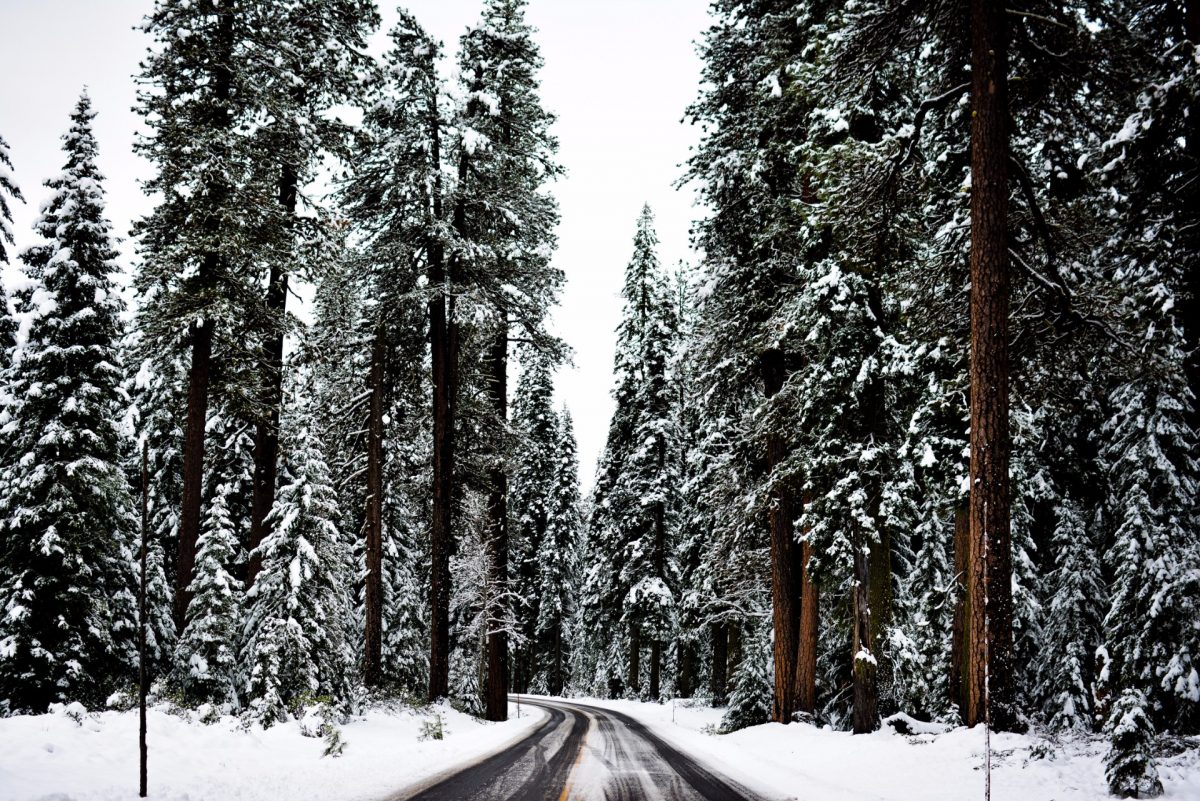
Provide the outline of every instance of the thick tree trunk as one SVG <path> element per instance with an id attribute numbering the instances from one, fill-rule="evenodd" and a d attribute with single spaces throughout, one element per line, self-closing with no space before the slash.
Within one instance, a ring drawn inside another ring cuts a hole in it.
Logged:
<path id="1" fill-rule="evenodd" d="M 382 524 L 384 493 L 383 464 L 384 419 L 385 409 L 387 344 L 382 326 L 376 330 L 372 347 L 369 377 L 369 414 L 367 430 L 367 501 L 365 519 L 365 552 L 366 570 L 364 582 L 364 682 L 369 687 L 379 687 L 382 681 L 383 593 L 382 564 Z"/>
<path id="2" fill-rule="evenodd" d="M 1009 285 L 1008 245 L 1009 157 L 1007 79 L 1007 19 L 1004 5 L 984 0 L 971 0 L 972 86 L 971 161 L 971 236 L 970 259 L 971 289 L 970 435 L 971 451 L 970 535 L 973 566 L 970 589 L 972 601 L 969 671 L 972 695 L 983 700 L 982 709 L 969 710 L 968 726 L 985 720 L 996 728 L 1007 729 L 1016 723 L 1012 700 L 1012 627 L 1008 401 L 1009 365 L 1008 343 Z"/>
<path id="3" fill-rule="evenodd" d="M 649 693 L 649 700 L 656 702 L 660 699 L 661 652 L 661 641 L 655 639 L 651 641 L 650 660 Z"/>
<path id="4" fill-rule="evenodd" d="M 801 571 L 802 595 L 798 645 L 796 680 L 796 709 L 811 716 L 816 714 L 816 677 L 819 622 L 819 592 L 808 571 L 812 547 L 806 542 L 801 544 Z"/>
<path id="5" fill-rule="evenodd" d="M 641 641 L 640 632 L 636 624 L 630 624 L 630 646 L 628 686 L 627 695 L 632 698 L 640 698 L 640 677 Z"/>
<path id="6" fill-rule="evenodd" d="M 729 652 L 729 629 L 726 623 L 720 622 L 715 622 L 710 625 L 711 641 L 710 690 L 714 706 L 723 706 L 727 701 L 727 687 Z"/>
<path id="7" fill-rule="evenodd" d="M 447 275 L 442 240 L 433 233 L 429 247 L 430 284 L 435 290 L 429 303 L 433 421 L 433 472 L 430 565 L 430 636 L 429 701 L 448 696 L 449 689 L 449 604 L 450 586 L 449 559 L 452 543 L 455 459 L 455 426 L 458 338 L 454 315 L 455 301 L 448 285 L 453 277 Z M 430 121 L 431 145 L 430 164 L 440 164 L 440 122 L 435 113 Z M 442 220 L 440 177 L 436 179 L 432 200 L 434 222 Z M 460 232 L 465 225 L 461 202 L 455 210 L 454 224 Z M 465 172 L 465 162 L 460 165 L 460 178 Z"/>
<path id="8" fill-rule="evenodd" d="M 283 361 L 288 287 L 288 273 L 277 264 L 271 264 L 266 302 L 266 315 L 279 328 L 270 332 L 263 343 L 262 376 L 262 415 L 257 422 L 253 451 L 254 467 L 249 546 L 251 553 L 248 563 L 246 586 L 251 587 L 261 568 L 261 556 L 254 551 L 267 535 L 267 518 L 274 506 L 277 487 L 280 413 L 282 404 Z M 291 165 L 283 165 L 279 189 L 279 203 L 291 219 L 295 217 L 298 199 L 298 178 L 296 169 Z"/>
<path id="9" fill-rule="evenodd" d="M 770 511 L 770 557 L 774 639 L 773 655 L 775 672 L 772 721 L 789 723 L 796 708 L 795 692 L 801 594 L 797 571 L 799 548 L 795 540 L 793 528 L 794 515 L 792 494 L 785 488 L 777 487 L 773 490 Z M 781 390 L 785 378 L 783 356 L 779 351 L 767 351 L 760 356 L 760 367 L 766 397 L 771 398 Z M 772 433 L 767 444 L 767 470 L 771 471 L 786 457 L 782 437 Z"/>
<path id="10" fill-rule="evenodd" d="M 491 608 L 486 646 L 487 662 L 487 680 L 485 696 L 485 715 L 488 720 L 502 721 L 507 719 L 507 697 L 509 685 L 508 643 L 506 627 L 509 623 L 508 604 L 508 517 L 507 502 L 508 482 L 507 465 L 501 447 L 494 446 L 488 471 L 489 493 L 487 512 L 487 549 Z M 490 348 L 487 371 L 487 396 L 499 437 L 507 424 L 507 385 L 508 339 L 507 322 L 501 320 Z"/>
<path id="11" fill-rule="evenodd" d="M 978 714 L 975 710 L 977 701 L 970 697 L 971 683 L 965 679 L 969 675 L 970 633 L 971 607 L 970 602 L 971 570 L 969 510 L 966 506 L 956 509 L 954 525 L 954 558 L 957 593 L 953 620 L 948 691 L 951 701 L 957 705 L 961 716 L 965 721 L 973 716 L 978 720 Z"/>
<path id="12" fill-rule="evenodd" d="M 191 596 L 189 588 L 193 575 L 201 521 L 203 486 L 203 467 L 214 330 L 211 320 L 205 320 L 193 326 L 191 336 L 191 351 L 182 471 L 183 475 L 179 537 L 177 557 L 175 606 L 174 611 L 176 630 L 182 632 L 186 622 L 186 615 Z M 215 256 L 205 259 L 215 261 Z"/>
<path id="13" fill-rule="evenodd" d="M 872 579 L 869 554 L 863 552 L 862 544 L 858 543 L 855 548 L 854 563 L 855 584 L 852 590 L 853 627 L 852 646 L 853 688 L 853 733 L 867 733 L 877 729 L 879 716 L 877 707 L 878 695 L 877 674 L 878 660 L 873 637 L 874 628 L 870 612 L 870 587 Z"/>

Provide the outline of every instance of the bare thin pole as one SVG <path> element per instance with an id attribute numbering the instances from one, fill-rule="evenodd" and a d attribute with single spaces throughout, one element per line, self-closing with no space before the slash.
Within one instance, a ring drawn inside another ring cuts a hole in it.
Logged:
<path id="1" fill-rule="evenodd" d="M 148 443 L 143 442 L 141 471 L 142 477 L 142 487 L 140 555 L 139 608 L 138 622 L 139 633 L 139 797 L 147 798 L 147 744 L 146 740 L 147 726 L 146 701 L 147 691 L 146 654 L 146 610 L 147 600 L 146 581 L 148 514 Z"/>

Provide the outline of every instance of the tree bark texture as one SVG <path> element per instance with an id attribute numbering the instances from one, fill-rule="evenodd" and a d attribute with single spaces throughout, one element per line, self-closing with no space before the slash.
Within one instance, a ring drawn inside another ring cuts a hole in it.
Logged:
<path id="1" fill-rule="evenodd" d="M 660 697 L 661 653 L 661 640 L 655 639 L 651 641 L 650 655 L 649 700 L 656 703 Z"/>
<path id="2" fill-rule="evenodd" d="M 811 544 L 804 542 L 801 546 L 801 605 L 799 629 L 796 680 L 796 710 L 814 716 L 816 712 L 816 687 L 819 611 L 819 592 L 808 571 L 808 567 L 812 552 Z"/>
<path id="3" fill-rule="evenodd" d="M 636 624 L 630 624 L 630 645 L 628 686 L 627 693 L 630 698 L 640 698 L 641 640 L 640 631 Z"/>
<path id="4" fill-rule="evenodd" d="M 1015 723 L 1012 684 L 1012 624 L 1009 472 L 1009 309 L 1010 285 L 1008 256 L 1009 152 L 1007 81 L 1007 19 L 1004 5 L 984 0 L 971 0 L 972 90 L 971 157 L 971 243 L 970 476 L 971 601 L 969 677 L 972 695 L 983 701 L 966 716 L 968 726 L 984 721 L 997 728 L 1008 729 Z"/>
<path id="5" fill-rule="evenodd" d="M 491 599 L 486 646 L 487 674 L 485 697 L 485 715 L 488 720 L 502 721 L 507 719 L 507 696 L 509 688 L 509 664 L 507 628 L 511 617 L 508 613 L 508 515 L 507 502 L 508 482 L 507 463 L 500 444 L 493 445 L 488 472 L 489 494 L 487 510 L 487 547 L 489 588 Z M 508 338 L 507 321 L 501 320 L 489 349 L 487 372 L 487 397 L 498 432 L 503 432 L 507 424 L 507 388 Z"/>
<path id="6" fill-rule="evenodd" d="M 978 701 L 970 697 L 971 683 L 965 679 L 969 675 L 970 633 L 971 606 L 969 589 L 971 585 L 970 573 L 973 563 L 970 553 L 970 537 L 969 508 L 964 506 L 956 509 L 954 525 L 954 558 L 956 581 L 956 595 L 952 631 L 949 684 L 948 689 L 951 701 L 957 705 L 961 716 L 965 721 Z"/>
<path id="7" fill-rule="evenodd" d="M 278 327 L 268 334 L 263 344 L 261 416 L 257 422 L 253 450 L 254 467 L 249 546 L 251 553 L 248 563 L 246 586 L 251 587 L 261 568 L 261 556 L 254 551 L 267 535 L 267 519 L 275 503 L 278 477 L 279 429 L 282 400 L 283 363 L 288 285 L 288 272 L 275 262 L 270 269 L 266 302 L 267 318 Z M 296 215 L 298 198 L 298 175 L 293 165 L 283 165 L 281 172 L 278 201 L 290 220 Z"/>
<path id="8" fill-rule="evenodd" d="M 775 487 L 772 492 L 769 518 L 770 536 L 769 541 L 774 638 L 773 655 L 775 672 L 772 720 L 787 724 L 796 708 L 795 694 L 801 593 L 797 568 L 799 561 L 799 548 L 793 533 L 794 512 L 792 495 L 785 487 Z M 778 351 L 767 351 L 760 356 L 760 364 L 765 396 L 769 399 L 780 391 L 785 380 L 783 354 Z M 772 433 L 767 443 L 767 469 L 769 474 L 786 456 L 784 443 L 781 436 Z"/>
<path id="9" fill-rule="evenodd" d="M 729 655 L 729 632 L 728 625 L 723 622 L 715 622 L 710 625 L 711 641 L 710 692 L 714 706 L 724 706 L 727 701 L 727 686 Z"/>
<path id="10" fill-rule="evenodd" d="M 387 347 L 385 334 L 381 327 L 376 331 L 372 347 L 369 377 L 369 413 L 367 431 L 367 453 L 365 535 L 364 624 L 364 681 L 368 687 L 379 687 L 382 681 L 383 593 L 382 564 L 383 555 L 382 524 L 384 493 L 384 465 L 383 453 Z"/>

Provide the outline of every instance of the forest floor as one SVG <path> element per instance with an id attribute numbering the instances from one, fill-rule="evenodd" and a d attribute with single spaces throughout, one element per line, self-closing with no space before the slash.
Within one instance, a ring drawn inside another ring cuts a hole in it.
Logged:
<path id="1" fill-rule="evenodd" d="M 721 770 L 731 778 L 766 795 L 804 801 L 966 801 L 985 798 L 984 732 L 961 728 L 938 734 L 900 735 L 890 727 L 869 735 L 854 735 L 803 724 L 768 724 L 725 735 L 714 734 L 724 710 L 678 703 L 657 704 L 579 698 L 572 701 L 613 709 L 634 717 L 686 753 Z M 992 801 L 1103 801 L 1108 795 L 1102 761 L 1107 744 L 1100 738 L 1075 737 L 1056 741 L 1036 734 L 992 734 Z M 1192 742 L 1187 750 L 1159 760 L 1158 767 L 1166 792 L 1164 798 L 1200 800 L 1200 743 Z"/>
<path id="2" fill-rule="evenodd" d="M 166 801 L 374 801 L 519 738 L 541 720 L 545 713 L 528 707 L 505 723 L 485 723 L 441 705 L 428 709 L 371 709 L 339 728 L 345 747 L 341 757 L 322 756 L 326 745 L 320 737 L 303 736 L 300 724 L 294 721 L 263 729 L 257 725 L 244 727 L 237 718 L 227 717 L 206 725 L 193 714 L 186 717 L 169 712 L 166 707 L 154 707 L 148 713 L 149 799 Z M 82 714 L 62 709 L 43 715 L 0 718 L 0 801 L 134 801 L 138 796 L 137 711 Z M 440 717 L 445 739 L 423 739 L 423 729 Z"/>

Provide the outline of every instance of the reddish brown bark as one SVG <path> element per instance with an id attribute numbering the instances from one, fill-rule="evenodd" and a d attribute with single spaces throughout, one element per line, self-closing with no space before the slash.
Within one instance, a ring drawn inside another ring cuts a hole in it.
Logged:
<path id="1" fill-rule="evenodd" d="M 792 494 L 787 488 L 776 486 L 772 493 L 769 518 L 770 534 L 769 542 L 774 635 L 773 654 L 775 672 L 772 720 L 788 724 L 796 708 L 795 698 L 801 591 L 798 573 L 800 550 L 795 540 L 793 528 L 794 515 Z M 767 351 L 760 356 L 760 368 L 766 397 L 771 398 L 781 390 L 785 378 L 783 356 L 779 351 Z M 767 471 L 772 471 L 786 456 L 783 438 L 773 432 L 767 442 Z"/>
<path id="2" fill-rule="evenodd" d="M 1012 702 L 1012 624 L 1009 471 L 1009 260 L 1008 253 L 1009 157 L 1007 79 L 1007 19 L 1004 5 L 984 0 L 971 0 L 972 90 L 971 157 L 971 250 L 970 478 L 971 602 L 969 676 L 971 697 L 983 700 L 968 709 L 967 725 L 985 721 L 998 728 L 1009 728 L 1016 722 Z"/>
<path id="3" fill-rule="evenodd" d="M 491 455 L 491 463 L 488 470 L 489 496 L 487 511 L 487 551 L 491 613 L 486 640 L 487 675 L 485 693 L 485 715 L 487 720 L 502 721 L 507 719 L 507 697 L 509 686 L 508 640 L 506 627 L 509 623 L 508 604 L 508 516 L 507 501 L 508 483 L 507 466 L 501 450 L 498 446 Z M 497 427 L 502 431 L 507 421 L 507 388 L 508 334 L 506 322 L 501 321 L 489 350 L 487 397 Z"/>
<path id="4" fill-rule="evenodd" d="M 365 535 L 364 621 L 364 681 L 368 687 L 378 687 L 382 681 L 382 620 L 383 616 L 382 543 L 382 524 L 384 493 L 383 466 L 383 453 L 387 347 L 384 332 L 377 329 L 373 342 L 369 375 L 369 413 L 367 431 L 367 453 Z"/>
<path id="5" fill-rule="evenodd" d="M 816 684 L 819 611 L 819 592 L 808 571 L 808 567 L 812 552 L 811 546 L 806 542 L 801 544 L 801 604 L 798 643 L 795 696 L 796 710 L 813 716 L 816 711 Z"/>

